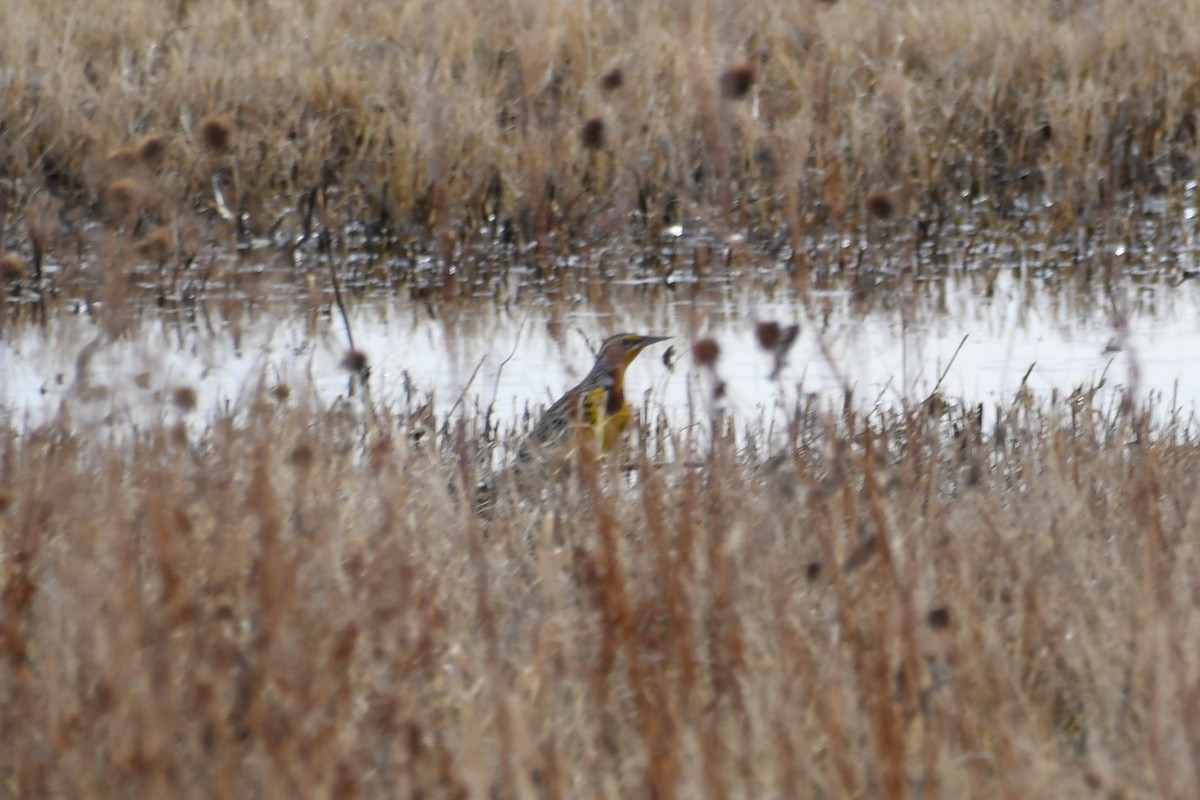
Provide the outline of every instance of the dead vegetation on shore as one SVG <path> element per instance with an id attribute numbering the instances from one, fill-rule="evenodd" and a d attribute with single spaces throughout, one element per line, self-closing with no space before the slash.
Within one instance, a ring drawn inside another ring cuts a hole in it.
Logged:
<path id="1" fill-rule="evenodd" d="M 455 259 L 471 242 L 501 240 L 531 245 L 548 254 L 674 226 L 784 236 L 802 270 L 806 234 L 853 229 L 870 219 L 942 224 L 975 206 L 989 221 L 1038 208 L 1038 216 L 1071 233 L 1147 194 L 1177 194 L 1194 174 L 1200 6 L 1183 3 L 974 0 L 897 7 L 863 2 L 475 2 L 416 3 L 342 2 L 81 3 L 71 2 L 17 4 L 7 11 L 0 41 L 4 249 L 62 260 L 96 235 L 86 225 L 97 218 L 138 238 L 165 227 L 185 260 L 210 240 L 246 242 L 272 236 L 292 242 L 319 226 Z"/>
<path id="2" fill-rule="evenodd" d="M 452 315 L 460 301 L 515 307 L 529 286 L 547 299 L 547 330 L 560 337 L 577 302 L 609 312 L 691 291 L 690 358 L 716 397 L 722 349 L 701 333 L 704 292 L 740 288 L 812 302 L 807 288 L 843 288 L 856 308 L 939 302 L 937 279 L 963 272 L 988 297 L 1005 269 L 1090 309 L 1121 275 L 1176 285 L 1196 276 L 1194 224 L 1200 1 L 972 0 L 891 6 L 864 2 L 248 2 L 15 3 L 0 32 L 0 333 L 70 309 L 95 321 L 57 420 L 0 432 L 0 797 L 975 797 L 1152 798 L 1200 796 L 1200 646 L 1194 612 L 1200 518 L 1195 422 L 1142 409 L 1130 388 L 1120 408 L 1098 407 L 1095 390 L 1037 402 L 1025 393 L 985 417 L 938 394 L 893 411 L 799 407 L 772 440 L 735 419 L 649 421 L 628 451 L 476 512 L 476 489 L 509 444 L 491 421 L 461 410 L 439 419 L 432 401 L 392 413 L 361 393 L 330 411 L 278 384 L 225 415 L 206 406 L 196 387 L 163 383 L 159 418 L 88 428 L 67 413 L 87 392 L 90 354 L 166 307 L 185 325 L 228 326 L 276 301 L 317 328 L 341 318 L 346 368 L 362 386 L 373 362 L 354 342 L 340 289 L 406 288 L 415 313 Z M 766 321 L 754 333 L 780 374 L 797 328 Z M 1112 301 L 1118 341 L 1126 307 Z"/>
<path id="3" fill-rule="evenodd" d="M 1047 407 L 1020 397 L 984 430 L 975 413 L 809 414 L 766 459 L 728 441 L 675 432 L 670 459 L 649 444 L 625 454 L 636 479 L 608 464 L 581 464 L 573 478 L 548 481 L 541 492 L 478 517 L 465 486 L 474 486 L 478 443 L 467 419 L 415 437 L 403 419 L 360 427 L 343 416 L 261 402 L 237 420 L 215 418 L 200 431 L 168 424 L 109 442 L 56 427 L 4 434 L 0 447 L 0 783 L 16 796 L 669 797 L 1141 797 L 1188 796 L 1196 792 L 1195 609 L 1198 450 L 1182 428 L 1072 402 Z"/>

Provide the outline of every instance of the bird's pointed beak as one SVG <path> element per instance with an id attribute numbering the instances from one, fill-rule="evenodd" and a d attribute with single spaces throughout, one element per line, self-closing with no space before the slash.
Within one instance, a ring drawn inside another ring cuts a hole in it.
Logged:
<path id="1" fill-rule="evenodd" d="M 672 337 L 666 336 L 642 336 L 636 344 L 636 349 L 640 350 L 650 345 L 668 340 Z"/>

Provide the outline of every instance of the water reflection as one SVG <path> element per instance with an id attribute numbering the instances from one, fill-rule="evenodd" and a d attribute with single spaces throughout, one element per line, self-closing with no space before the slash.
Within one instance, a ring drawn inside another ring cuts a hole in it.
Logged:
<path id="1" fill-rule="evenodd" d="M 1095 401 L 1112 404 L 1136 374 L 1138 397 L 1157 398 L 1191 415 L 1200 399 L 1200 342 L 1195 283 L 1126 282 L 1115 291 L 1085 291 L 1025 276 L 1020 269 L 1001 269 L 963 277 L 909 282 L 865 295 L 852 291 L 812 292 L 806 305 L 787 287 L 752 286 L 714 291 L 611 284 L 604 295 L 553 302 L 463 304 L 436 312 L 419 299 L 368 300 L 351 306 L 350 321 L 356 344 L 372 363 L 371 398 L 396 411 L 411 410 L 431 396 L 438 414 L 463 410 L 517 423 L 580 378 L 591 364 L 590 348 L 617 329 L 674 336 L 673 366 L 662 359 L 666 348 L 647 352 L 629 371 L 630 398 L 640 407 L 683 425 L 708 409 L 709 387 L 690 361 L 689 344 L 700 336 L 715 335 L 722 348 L 717 369 L 728 390 L 722 405 L 748 423 L 768 422 L 778 407 L 790 407 L 803 394 L 838 405 L 846 387 L 862 409 L 920 401 L 934 391 L 989 409 L 1012 400 L 1026 374 L 1034 395 L 1064 394 L 1107 377 Z M 78 425 L 140 425 L 185 414 L 170 402 L 177 387 L 195 388 L 198 408 L 189 415 L 200 420 L 206 411 L 238 409 L 251 401 L 259 386 L 289 386 L 293 398 L 307 395 L 327 405 L 348 394 L 350 376 L 339 367 L 347 348 L 342 320 L 333 312 L 314 314 L 278 306 L 232 316 L 186 320 L 151 314 L 112 340 L 86 315 L 64 315 L 45 326 L 9 327 L 0 343 L 0 423 L 17 427 L 44 422 L 65 409 Z M 761 319 L 801 325 L 800 335 L 778 380 L 771 380 L 772 358 L 755 344 L 753 324 Z"/>

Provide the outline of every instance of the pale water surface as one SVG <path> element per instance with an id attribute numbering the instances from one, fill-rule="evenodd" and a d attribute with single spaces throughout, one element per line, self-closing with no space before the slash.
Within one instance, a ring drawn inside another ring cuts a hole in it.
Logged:
<path id="1" fill-rule="evenodd" d="M 870 309 L 860 309 L 847 292 L 814 293 L 807 307 L 795 299 L 757 299 L 731 290 L 719 299 L 686 299 L 659 291 L 621 316 L 586 310 L 560 313 L 557 339 L 550 335 L 551 309 L 542 303 L 518 310 L 482 303 L 435 315 L 413 301 L 370 299 L 350 308 L 355 343 L 371 362 L 370 399 L 397 412 L 413 409 L 431 396 L 438 414 L 492 411 L 493 419 L 517 423 L 581 377 L 591 363 L 589 348 L 612 331 L 627 330 L 673 336 L 673 366 L 664 364 L 667 344 L 653 346 L 635 363 L 629 374 L 630 397 L 642 408 L 681 425 L 707 414 L 713 378 L 692 364 L 689 344 L 700 336 L 713 335 L 722 347 L 717 372 L 728 388 L 722 406 L 749 425 L 769 422 L 780 407 L 792 408 L 798 398 L 840 406 L 844 384 L 862 409 L 919 402 L 937 388 L 948 399 L 983 405 L 987 414 L 1013 400 L 1025 374 L 1034 396 L 1064 395 L 1106 380 L 1092 402 L 1111 405 L 1132 385 L 1137 397 L 1191 418 L 1200 403 L 1200 318 L 1196 282 L 1129 284 L 1095 296 L 1022 278 L 1018 271 L 1003 271 L 989 285 L 977 278 L 920 286 L 876 297 Z M 186 415 L 194 423 L 215 410 L 246 408 L 260 386 L 289 385 L 291 395 L 330 405 L 349 395 L 349 375 L 339 365 L 347 349 L 344 327 L 338 314 L 314 316 L 277 308 L 231 321 L 183 321 L 150 313 L 113 341 L 86 314 L 63 314 L 45 326 L 10 327 L 0 340 L 0 423 L 18 428 L 41 424 L 63 413 L 80 426 L 127 427 L 185 415 L 169 401 L 177 387 L 192 387 L 199 407 Z M 801 335 L 778 380 L 770 380 L 771 360 L 754 341 L 754 322 L 800 323 Z"/>

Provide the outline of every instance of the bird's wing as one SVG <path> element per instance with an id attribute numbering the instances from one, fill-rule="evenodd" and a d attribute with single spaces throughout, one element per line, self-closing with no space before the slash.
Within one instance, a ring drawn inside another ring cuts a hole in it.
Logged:
<path id="1" fill-rule="evenodd" d="M 598 410 L 602 411 L 609 391 L 614 384 L 614 380 L 611 374 L 594 371 L 578 385 L 569 391 L 544 413 L 528 439 L 539 445 L 558 444 L 566 441 L 571 426 L 581 421 L 594 419 L 596 404 L 599 403 Z"/>

